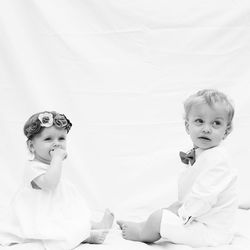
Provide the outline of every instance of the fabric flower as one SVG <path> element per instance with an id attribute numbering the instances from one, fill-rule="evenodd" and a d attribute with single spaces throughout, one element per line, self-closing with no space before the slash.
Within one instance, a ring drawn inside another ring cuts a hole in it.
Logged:
<path id="1" fill-rule="evenodd" d="M 67 133 L 70 129 L 72 125 L 69 120 L 64 116 L 66 115 L 60 114 L 56 114 L 54 118 L 54 122 L 55 126 L 57 126 L 59 128 L 65 128 L 67 131 Z"/>
<path id="2" fill-rule="evenodd" d="M 24 127 L 24 131 L 25 137 L 26 135 L 28 139 L 32 139 L 35 135 L 39 134 L 42 130 L 42 128 L 46 128 L 50 127 L 54 125 L 56 127 L 61 129 L 65 129 L 68 133 L 72 126 L 72 123 L 68 120 L 64 114 L 60 114 L 54 111 L 50 112 L 44 111 L 46 112 L 36 114 L 31 117 L 26 123 Z"/>
<path id="3" fill-rule="evenodd" d="M 42 128 L 43 127 L 51 127 L 53 124 L 53 115 L 50 113 L 44 112 L 46 113 L 43 113 L 39 114 L 38 119 L 40 120 Z"/>
<path id="4" fill-rule="evenodd" d="M 25 129 L 26 133 L 26 135 L 28 138 L 33 135 L 38 133 L 40 131 L 41 127 L 40 123 L 37 119 L 37 121 L 33 122 L 30 126 Z"/>

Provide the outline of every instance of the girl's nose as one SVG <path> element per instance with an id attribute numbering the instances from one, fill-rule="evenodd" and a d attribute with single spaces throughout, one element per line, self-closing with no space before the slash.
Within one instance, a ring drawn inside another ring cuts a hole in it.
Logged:
<path id="1" fill-rule="evenodd" d="M 59 147 L 60 146 L 60 142 L 58 140 L 54 140 L 53 143 L 53 147 Z"/>

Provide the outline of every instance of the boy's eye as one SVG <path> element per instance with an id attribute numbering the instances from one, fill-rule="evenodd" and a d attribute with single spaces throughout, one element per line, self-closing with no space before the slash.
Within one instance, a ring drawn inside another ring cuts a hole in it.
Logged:
<path id="1" fill-rule="evenodd" d="M 221 125 L 221 121 L 214 121 L 213 124 L 215 126 L 220 126 Z"/>
<path id="2" fill-rule="evenodd" d="M 50 139 L 52 138 L 48 137 L 43 140 L 47 141 L 52 140 Z"/>
<path id="3" fill-rule="evenodd" d="M 65 140 L 65 137 L 60 137 L 59 140 Z"/>

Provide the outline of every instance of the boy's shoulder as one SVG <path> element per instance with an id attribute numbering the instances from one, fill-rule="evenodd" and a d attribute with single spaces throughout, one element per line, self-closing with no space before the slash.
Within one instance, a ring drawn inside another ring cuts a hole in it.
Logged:
<path id="1" fill-rule="evenodd" d="M 229 155 L 225 147 L 223 146 L 217 146 L 206 150 L 204 150 L 200 153 L 199 158 L 200 161 L 213 162 L 213 163 L 218 162 L 228 162 L 229 160 Z"/>

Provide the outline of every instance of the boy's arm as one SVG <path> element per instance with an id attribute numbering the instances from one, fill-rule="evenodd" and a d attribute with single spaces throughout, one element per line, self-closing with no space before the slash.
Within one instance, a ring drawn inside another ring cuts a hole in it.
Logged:
<path id="1" fill-rule="evenodd" d="M 175 202 L 168 207 L 167 208 L 168 210 L 177 215 L 178 215 L 178 211 L 181 206 L 181 203 L 178 201 Z"/>
<path id="2" fill-rule="evenodd" d="M 236 179 L 236 175 L 232 174 L 232 172 L 222 163 L 220 163 L 209 169 L 205 171 L 199 176 L 194 184 L 190 193 L 186 198 L 182 205 L 178 211 L 179 216 L 185 221 L 191 217 L 197 217 L 202 215 L 209 211 L 213 205 L 217 202 L 218 196 L 220 194 L 227 188 L 235 183 Z"/>

